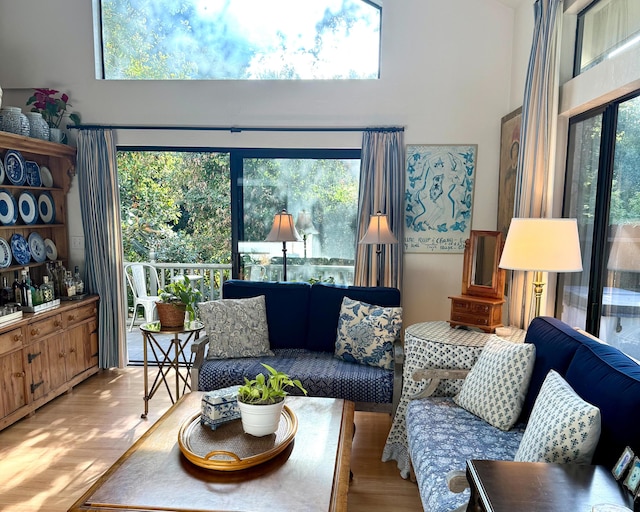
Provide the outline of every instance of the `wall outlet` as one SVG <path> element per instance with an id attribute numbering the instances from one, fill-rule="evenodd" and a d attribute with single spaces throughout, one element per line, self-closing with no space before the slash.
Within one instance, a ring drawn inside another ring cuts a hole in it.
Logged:
<path id="1" fill-rule="evenodd" d="M 84 249 L 84 237 L 82 236 L 72 236 L 71 239 L 71 248 L 73 249 L 77 249 L 81 250 Z"/>

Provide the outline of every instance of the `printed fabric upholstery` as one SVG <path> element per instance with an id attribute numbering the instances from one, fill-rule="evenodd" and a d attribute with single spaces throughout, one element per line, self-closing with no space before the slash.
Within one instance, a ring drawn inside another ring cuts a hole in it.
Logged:
<path id="1" fill-rule="evenodd" d="M 331 353 L 311 351 L 303 349 L 273 349 L 274 356 L 225 360 L 206 360 L 200 370 L 198 387 L 202 392 L 244 383 L 244 377 L 252 378 L 259 373 L 267 373 L 260 363 L 265 363 L 288 374 L 293 378 L 299 379 L 310 396 L 340 398 L 357 402 L 379 403 L 384 404 L 392 402 L 393 386 L 393 371 L 375 367 L 354 364 L 338 360 Z M 290 394 L 300 394 L 295 389 Z"/>
<path id="2" fill-rule="evenodd" d="M 457 404 L 501 430 L 509 430 L 517 421 L 522 408 L 532 372 L 535 359 L 535 346 L 531 344 L 514 343 L 494 337 L 487 342 L 477 361 L 464 381 L 460 393 L 453 399 Z"/>
<path id="3" fill-rule="evenodd" d="M 393 342 L 399 336 L 402 325 L 402 307 L 381 307 L 350 299 L 346 296 L 342 302 L 335 346 L 335 356 L 345 361 L 379 367 L 390 370 L 393 368 Z"/>
<path id="4" fill-rule="evenodd" d="M 243 357 L 253 357 L 273 354 L 270 349 L 264 296 L 245 299 L 226 299 L 200 303 L 198 307 L 200 316 L 205 328 L 209 341 L 208 359 L 221 359 Z"/>
<path id="5" fill-rule="evenodd" d="M 600 410 L 579 397 L 565 380 L 555 371 L 551 370 L 544 382 L 534 406 L 522 440 L 515 457 L 515 461 L 533 462 L 590 464 L 600 435 L 601 426 Z"/>
<path id="6" fill-rule="evenodd" d="M 481 419 L 455 404 L 451 397 L 430 397 L 425 399 L 409 401 L 406 420 L 409 452 L 415 472 L 424 510 L 432 512 L 450 512 L 468 502 L 470 494 L 468 489 L 461 493 L 453 493 L 447 488 L 446 474 L 454 470 L 465 471 L 467 459 L 513 460 L 523 435 L 524 425 L 519 424 L 513 429 L 507 432 L 497 429 Z"/>

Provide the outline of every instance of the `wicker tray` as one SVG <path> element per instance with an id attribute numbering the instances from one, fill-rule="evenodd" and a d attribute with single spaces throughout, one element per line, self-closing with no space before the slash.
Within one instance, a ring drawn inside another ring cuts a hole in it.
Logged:
<path id="1" fill-rule="evenodd" d="M 200 423 L 201 412 L 196 413 L 182 424 L 178 433 L 178 443 L 181 451 L 186 458 L 195 465 L 208 469 L 222 471 L 235 471 L 245 469 L 265 462 L 273 458 L 284 450 L 293 440 L 297 430 L 298 422 L 294 413 L 285 405 L 283 409 L 278 431 L 274 434 L 262 437 L 255 437 L 244 433 L 240 419 L 220 425 L 214 430 Z"/>

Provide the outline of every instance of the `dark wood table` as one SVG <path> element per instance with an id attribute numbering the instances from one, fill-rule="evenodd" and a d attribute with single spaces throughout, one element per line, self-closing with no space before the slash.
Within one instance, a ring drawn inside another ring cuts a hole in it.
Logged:
<path id="1" fill-rule="evenodd" d="M 467 477 L 471 487 L 471 496 L 467 512 L 541 512 L 590 512 L 593 505 L 604 503 L 622 505 L 634 510 L 632 495 L 619 483 L 613 477 L 610 471 L 603 466 L 535 463 L 504 461 L 470 460 L 467 464 Z"/>
<path id="2" fill-rule="evenodd" d="M 350 471 L 350 458 L 354 425 L 354 402 L 336 399 L 301 397 L 288 397 L 286 402 L 298 419 L 298 429 L 293 442 L 280 454 L 265 463 L 243 470 L 230 472 L 206 470 L 189 462 L 180 451 L 177 440 L 180 425 L 200 409 L 202 392 L 192 392 L 185 395 L 174 405 L 70 508 L 69 512 L 86 511 L 237 511 L 346 511 Z"/>

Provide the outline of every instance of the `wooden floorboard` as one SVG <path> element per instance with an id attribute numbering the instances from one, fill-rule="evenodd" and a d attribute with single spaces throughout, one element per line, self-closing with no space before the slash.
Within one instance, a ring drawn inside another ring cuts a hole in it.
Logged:
<path id="1" fill-rule="evenodd" d="M 140 418 L 143 408 L 143 370 L 139 367 L 129 367 L 124 369 L 103 371 L 79 385 L 71 392 L 56 399 L 39 409 L 35 413 L 0 432 L 0 510 L 4 512 L 63 512 L 171 406 L 168 394 L 162 388 L 149 403 L 149 414 L 146 420 Z M 394 462 L 381 463 L 380 457 L 392 419 L 386 414 L 357 412 L 355 419 L 356 426 L 351 463 L 354 477 L 350 487 L 348 502 L 349 512 L 404 511 L 422 510 L 416 485 L 401 478 Z"/>

